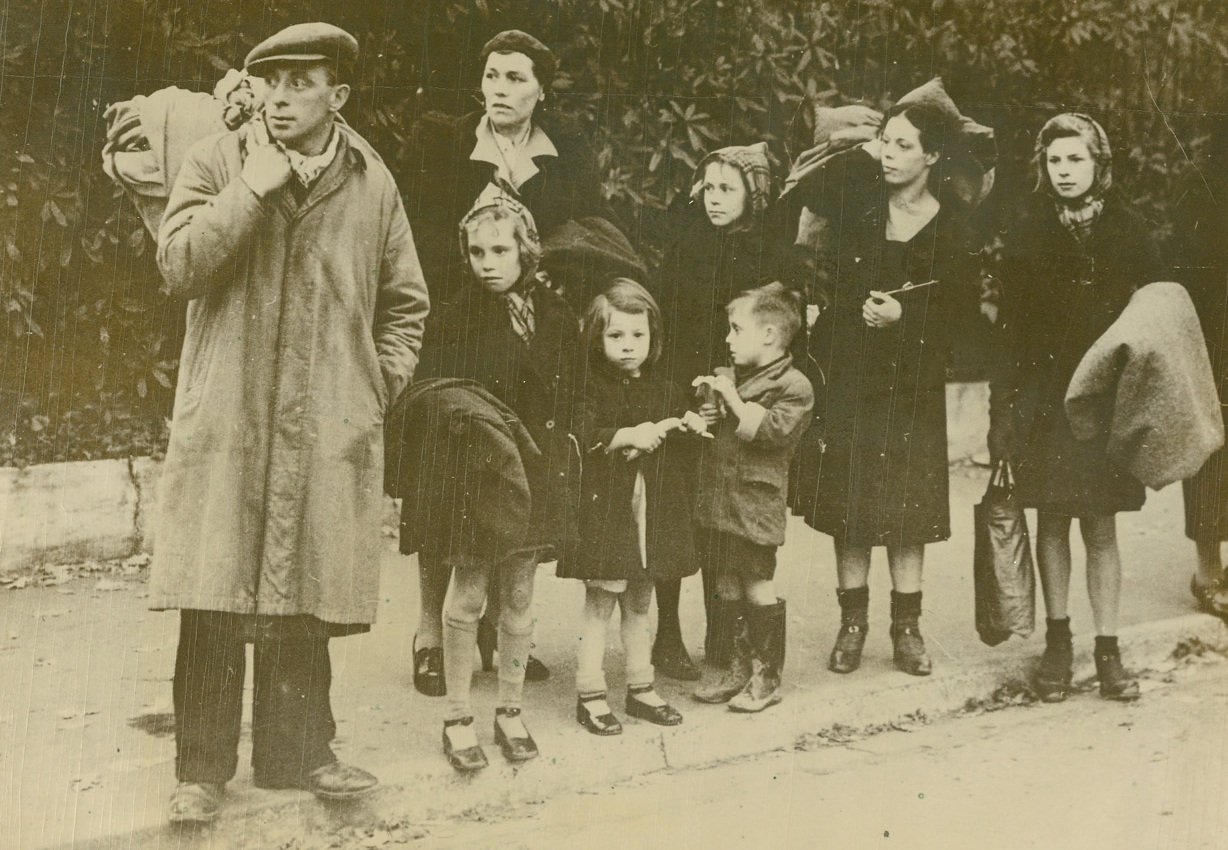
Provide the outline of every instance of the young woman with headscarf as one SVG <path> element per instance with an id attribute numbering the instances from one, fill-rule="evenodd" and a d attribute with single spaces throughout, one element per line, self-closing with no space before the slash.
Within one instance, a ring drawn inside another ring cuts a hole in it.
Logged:
<path id="1" fill-rule="evenodd" d="M 1034 681 L 1039 696 L 1047 702 L 1063 701 L 1069 692 L 1072 675 L 1072 639 L 1067 605 L 1072 568 L 1070 538 L 1071 519 L 1077 517 L 1087 556 L 1087 581 L 1096 632 L 1095 659 L 1102 697 L 1125 701 L 1138 697 L 1138 686 L 1123 667 L 1116 638 L 1122 568 L 1116 536 L 1115 513 L 1141 509 L 1145 498 L 1144 487 L 1107 457 L 1106 438 L 1076 440 L 1066 415 L 1064 399 L 1074 371 L 1089 348 L 1119 316 L 1136 288 L 1164 277 L 1164 267 L 1145 224 L 1112 187 L 1112 155 L 1108 137 L 1099 123 L 1084 114 L 1064 113 L 1049 120 L 1039 132 L 1035 147 L 1036 188 L 1006 236 L 1002 271 L 1004 299 L 1001 321 L 1009 352 L 1003 374 L 992 384 L 990 456 L 1012 460 L 1022 504 L 1038 510 L 1036 549 L 1047 614 L 1046 647 Z"/>

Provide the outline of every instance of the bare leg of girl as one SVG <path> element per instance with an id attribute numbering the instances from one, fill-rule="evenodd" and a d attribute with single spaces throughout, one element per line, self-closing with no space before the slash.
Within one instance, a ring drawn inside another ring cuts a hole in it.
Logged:
<path id="1" fill-rule="evenodd" d="M 1087 553 L 1087 583 L 1095 627 L 1098 635 L 1117 635 L 1121 581 L 1121 564 L 1116 535 L 1115 516 L 1089 516 L 1080 518 L 1080 529 Z"/>
<path id="2" fill-rule="evenodd" d="M 1045 512 L 1038 512 L 1036 553 L 1048 619 L 1061 620 L 1067 618 L 1071 568 L 1070 528 L 1071 517 Z"/>
<path id="3" fill-rule="evenodd" d="M 1117 625 L 1121 587 L 1121 565 L 1116 536 L 1115 516 L 1080 516 L 1080 529 L 1087 553 L 1087 583 L 1097 634 L 1095 641 L 1095 660 L 1101 696 L 1110 699 L 1125 701 L 1136 699 L 1139 695 L 1138 684 L 1125 669 L 1122 663 L 1117 636 Z"/>

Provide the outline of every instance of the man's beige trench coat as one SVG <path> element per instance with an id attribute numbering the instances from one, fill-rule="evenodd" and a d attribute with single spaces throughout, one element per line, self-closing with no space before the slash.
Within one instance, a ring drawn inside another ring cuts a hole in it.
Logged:
<path id="1" fill-rule="evenodd" d="M 186 608 L 268 615 L 312 615 L 332 625 L 373 623 L 377 607 L 383 501 L 382 419 L 390 401 L 408 384 L 416 364 L 429 302 L 417 254 L 395 183 L 381 159 L 359 135 L 338 122 L 339 152 L 299 205 L 288 185 L 260 200 L 240 178 L 247 143 L 246 128 L 201 140 L 188 154 L 172 192 L 160 232 L 158 262 L 173 294 L 190 300 L 168 451 L 159 487 L 151 608 Z"/>

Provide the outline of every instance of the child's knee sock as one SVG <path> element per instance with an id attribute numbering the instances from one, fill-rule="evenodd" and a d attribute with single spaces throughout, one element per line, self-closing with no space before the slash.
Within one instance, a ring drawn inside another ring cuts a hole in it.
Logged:
<path id="1" fill-rule="evenodd" d="M 471 622 L 455 619 L 450 613 L 445 615 L 443 633 L 444 669 L 448 703 L 448 719 L 454 719 L 472 715 L 470 695 L 474 652 L 478 625 L 476 620 Z"/>
<path id="2" fill-rule="evenodd" d="M 621 636 L 626 658 L 626 679 L 628 686 L 647 685 L 654 683 L 654 670 L 651 660 L 652 637 L 650 619 L 646 611 L 633 610 L 631 606 L 623 604 L 621 614 Z"/>
<path id="3" fill-rule="evenodd" d="M 606 683 L 603 667 L 608 616 L 608 611 L 602 610 L 602 606 L 587 598 L 577 646 L 577 664 L 576 685 L 577 691 L 581 696 L 606 691 Z"/>
<path id="4" fill-rule="evenodd" d="M 513 631 L 506 616 L 501 618 L 499 630 L 499 689 L 499 706 L 517 708 L 521 707 L 525 671 L 532 643 L 533 627 L 530 619 L 528 628 L 521 631 Z"/>

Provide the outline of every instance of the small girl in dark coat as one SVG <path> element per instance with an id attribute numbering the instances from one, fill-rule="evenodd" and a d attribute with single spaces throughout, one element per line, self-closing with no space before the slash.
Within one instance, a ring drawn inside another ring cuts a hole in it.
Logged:
<path id="1" fill-rule="evenodd" d="M 692 533 L 693 486 L 688 471 L 695 461 L 694 444 L 683 432 L 706 433 L 705 419 L 687 408 L 687 395 L 668 379 L 654 375 L 652 369 L 662 350 L 659 306 L 642 286 L 628 279 L 616 279 L 591 305 L 583 322 L 587 359 L 584 400 L 577 431 L 585 456 L 580 514 L 580 545 L 573 558 L 560 562 L 558 575 L 586 581 L 586 600 L 577 653 L 577 721 L 595 735 L 617 735 L 623 728 L 609 707 L 602 664 L 606 641 L 606 628 L 616 602 L 621 608 L 621 633 L 626 657 L 627 683 L 626 710 L 628 715 L 666 726 L 682 723 L 682 716 L 655 693 L 651 649 L 651 608 L 654 580 L 679 579 L 694 572 Z"/>

